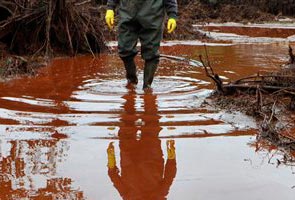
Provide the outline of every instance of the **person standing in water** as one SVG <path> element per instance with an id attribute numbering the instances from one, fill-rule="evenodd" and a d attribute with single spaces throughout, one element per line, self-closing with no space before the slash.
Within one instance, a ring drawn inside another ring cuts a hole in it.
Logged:
<path id="1" fill-rule="evenodd" d="M 119 3 L 119 24 L 118 47 L 119 55 L 124 63 L 126 72 L 127 84 L 137 84 L 138 80 L 136 72 L 136 67 L 134 59 L 138 52 L 136 48 L 138 40 L 141 42 L 141 55 L 145 62 L 144 71 L 143 89 L 145 90 L 150 88 L 159 62 L 159 48 L 163 33 L 163 24 L 166 12 L 168 16 L 168 20 L 167 27 L 168 33 L 172 33 L 175 29 L 178 10 L 177 0 L 107 0 L 107 9 L 105 18 L 107 24 L 110 29 L 113 29 L 114 25 L 114 10 Z"/>

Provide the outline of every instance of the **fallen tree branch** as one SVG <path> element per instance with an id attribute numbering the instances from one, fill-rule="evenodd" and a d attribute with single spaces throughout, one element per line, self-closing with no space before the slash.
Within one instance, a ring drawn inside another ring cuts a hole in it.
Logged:
<path id="1" fill-rule="evenodd" d="M 91 2 L 91 0 L 85 0 L 87 1 L 80 2 L 73 4 L 76 6 L 80 6 Z"/>
<path id="2" fill-rule="evenodd" d="M 223 98 L 217 94 L 216 104 L 224 107 L 222 108 L 236 109 L 256 117 L 257 119 L 262 120 L 260 124 L 260 133 L 258 138 L 263 138 L 268 140 L 279 147 L 290 148 L 295 148 L 295 135 L 289 136 L 280 133 L 287 128 L 295 128 L 295 126 L 287 124 L 286 118 L 289 118 L 289 112 L 295 109 L 295 71 L 292 64 L 295 64 L 295 57 L 293 54 L 291 46 L 289 48 L 290 63 L 279 71 L 265 74 L 264 75 L 260 74 L 243 77 L 237 80 L 224 84 L 216 77 L 220 77 L 214 71 L 209 60 L 206 65 L 200 55 L 200 59 L 203 65 L 206 76 L 212 79 L 219 93 L 223 95 Z M 225 95 L 230 95 L 235 93 L 235 96 L 224 97 Z M 206 58 L 209 59 L 209 57 L 206 52 Z M 233 104 L 230 107 L 229 104 Z"/>
<path id="3" fill-rule="evenodd" d="M 201 67 L 204 65 L 199 61 L 187 58 L 176 56 L 168 55 L 164 54 L 160 54 L 160 57 L 176 61 L 181 62 L 183 62 L 191 66 L 196 67 Z"/>
<path id="4" fill-rule="evenodd" d="M 247 85 L 233 84 L 229 84 L 227 85 L 223 85 L 224 88 L 231 89 L 238 89 L 247 90 L 251 89 L 255 90 L 257 89 L 257 85 Z M 260 85 L 261 89 L 263 89 L 270 92 L 274 92 L 278 90 L 284 90 L 287 88 L 285 87 L 276 86 Z M 294 90 L 295 93 L 295 88 L 289 88 L 290 90 Z"/>
<path id="5" fill-rule="evenodd" d="M 290 64 L 294 64 L 295 62 L 295 56 L 294 56 L 292 47 L 289 45 L 289 54 L 290 60 Z"/>

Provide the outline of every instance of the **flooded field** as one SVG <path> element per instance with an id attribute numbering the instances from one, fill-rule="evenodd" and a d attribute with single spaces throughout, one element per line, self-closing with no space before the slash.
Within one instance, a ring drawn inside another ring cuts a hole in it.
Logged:
<path id="1" fill-rule="evenodd" d="M 204 74 L 202 68 L 162 58 L 153 86 L 153 93 L 145 94 L 142 90 L 142 61 L 138 58 L 139 85 L 134 89 L 125 87 L 124 69 L 121 62 L 117 56 L 103 54 L 94 59 L 90 56 L 56 59 L 49 66 L 41 69 L 37 77 L 25 77 L 0 84 L 0 199 L 96 199 L 100 200 L 139 199 L 147 200 L 166 199 L 173 200 L 184 199 L 188 200 L 205 199 L 215 200 L 256 199 L 294 199 L 295 191 L 295 170 L 292 166 L 278 165 L 277 160 L 284 156 L 275 147 L 256 140 L 257 127 L 253 119 L 235 111 L 229 112 L 214 109 L 204 104 L 204 100 L 212 93 L 214 87 Z M 289 31 L 278 40 L 262 34 L 246 36 L 257 40 L 245 42 L 206 43 L 215 70 L 225 81 L 256 73 L 276 70 L 288 60 L 288 38 L 295 33 Z M 197 59 L 200 54 L 204 54 L 203 43 L 195 41 L 177 41 L 162 43 L 161 53 L 169 55 Z M 259 42 L 256 37 L 269 38 Z M 221 31 L 236 34 L 236 31 Z"/>

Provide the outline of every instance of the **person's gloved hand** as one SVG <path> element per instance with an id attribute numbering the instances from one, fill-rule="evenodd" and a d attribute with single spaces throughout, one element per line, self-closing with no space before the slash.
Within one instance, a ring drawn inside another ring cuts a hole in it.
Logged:
<path id="1" fill-rule="evenodd" d="M 177 25 L 176 20 L 177 19 L 171 18 L 168 20 L 167 27 L 167 29 L 169 34 L 173 32 L 176 28 Z"/>
<path id="2" fill-rule="evenodd" d="M 114 26 L 114 11 L 112 10 L 108 10 L 106 11 L 105 20 L 109 28 L 110 29 L 112 30 Z"/>
<path id="3" fill-rule="evenodd" d="M 113 142 L 110 142 L 110 143 L 107 149 L 108 160 L 108 164 L 107 165 L 109 169 L 114 169 L 116 166 L 116 161 L 114 147 Z"/>
<path id="4" fill-rule="evenodd" d="M 167 151 L 168 159 L 170 160 L 175 159 L 176 155 L 175 154 L 175 148 L 174 144 L 175 144 L 174 140 L 167 140 L 166 144 L 167 146 Z"/>

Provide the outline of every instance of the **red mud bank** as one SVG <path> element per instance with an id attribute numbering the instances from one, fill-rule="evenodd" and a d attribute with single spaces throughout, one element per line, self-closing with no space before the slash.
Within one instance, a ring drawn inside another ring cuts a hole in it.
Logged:
<path id="1" fill-rule="evenodd" d="M 214 5 L 212 4 L 205 3 L 201 1 L 187 1 L 186 4 L 182 4 L 180 7 L 180 19 L 183 15 L 187 21 L 202 22 L 213 22 L 211 21 L 220 22 L 258 22 L 271 21 L 275 20 L 275 15 L 262 11 L 261 9 L 252 5 L 246 5 L 242 3 L 238 4 L 230 3 L 218 3 Z"/>
<path id="2" fill-rule="evenodd" d="M 208 24 L 210 25 L 201 26 L 201 25 L 197 27 L 201 27 L 204 31 L 211 31 L 223 33 L 232 33 L 240 35 L 245 35 L 251 37 L 260 37 L 281 38 L 287 38 L 291 36 L 295 35 L 295 28 L 291 27 L 283 27 L 283 24 L 280 29 L 280 27 L 276 27 L 269 24 L 269 27 L 263 27 L 263 23 L 261 28 L 258 24 L 257 27 L 253 26 L 249 25 L 250 26 L 239 24 L 241 25 L 232 25 L 234 26 L 228 25 L 223 26 L 221 25 L 217 25 L 211 24 L 213 25 Z"/>

